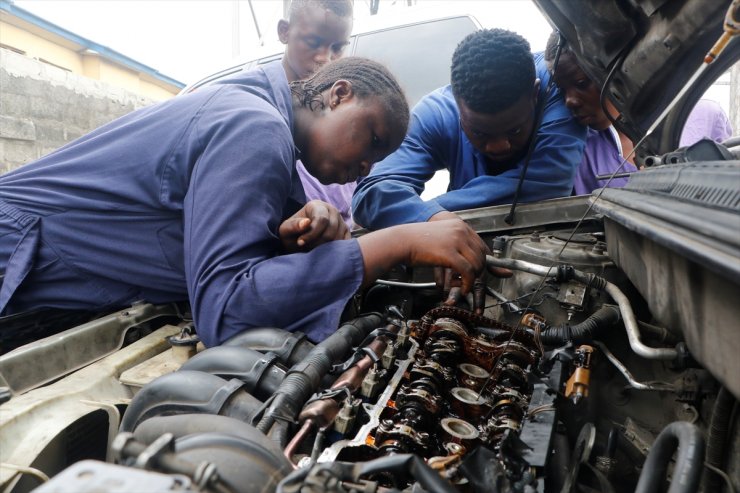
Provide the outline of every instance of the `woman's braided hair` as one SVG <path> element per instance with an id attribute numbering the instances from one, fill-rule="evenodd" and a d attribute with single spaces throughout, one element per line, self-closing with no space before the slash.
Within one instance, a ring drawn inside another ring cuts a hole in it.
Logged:
<path id="1" fill-rule="evenodd" d="M 312 110 L 323 109 L 325 105 L 321 94 L 339 80 L 346 80 L 350 82 L 355 95 L 362 99 L 370 97 L 375 97 L 385 105 L 390 117 L 403 124 L 404 129 L 408 126 L 409 116 L 409 107 L 403 91 L 395 78 L 385 66 L 369 59 L 358 57 L 345 57 L 332 62 L 324 66 L 308 79 L 290 83 L 292 93 L 297 97 L 300 104 Z"/>
<path id="2" fill-rule="evenodd" d="M 534 62 L 529 43 L 521 36 L 513 32 L 501 29 L 485 29 L 470 34 L 459 43 L 452 57 L 451 72 L 451 83 L 453 94 L 460 99 L 473 111 L 490 114 L 505 110 L 515 103 L 525 94 L 531 94 L 536 77 Z"/>

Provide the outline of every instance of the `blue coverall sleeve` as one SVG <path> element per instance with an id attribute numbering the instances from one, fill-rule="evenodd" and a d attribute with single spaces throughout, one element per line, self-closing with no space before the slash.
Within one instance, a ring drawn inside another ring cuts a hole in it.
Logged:
<path id="1" fill-rule="evenodd" d="M 200 120 L 193 137 L 199 139 L 204 150 L 193 170 L 184 205 L 185 272 L 192 311 L 199 335 L 207 346 L 215 345 L 244 330 L 261 326 L 276 326 L 291 330 L 305 330 L 314 341 L 324 338 L 336 329 L 345 305 L 361 284 L 364 271 L 362 255 L 356 240 L 334 241 L 306 253 L 281 255 L 277 233 L 291 189 L 291 176 L 295 158 L 290 131 L 286 123 L 265 110 L 263 116 L 255 111 L 247 118 L 234 118 L 212 111 Z"/>
<path id="2" fill-rule="evenodd" d="M 360 183 L 353 198 L 353 212 L 356 222 L 373 230 L 401 223 L 425 221 L 441 210 L 456 211 L 512 202 L 524 164 L 524 159 L 510 169 L 497 174 L 488 174 L 477 160 L 486 159 L 472 147 L 459 126 L 459 116 L 454 101 L 444 88 L 424 98 L 414 110 L 409 131 L 401 147 L 373 169 L 369 176 Z M 542 121 L 535 134 L 536 140 L 520 196 L 522 203 L 571 195 L 576 168 L 581 161 L 584 145 L 586 130 L 575 121 L 566 107 L 556 87 L 546 100 Z M 434 172 L 443 168 L 449 169 L 453 178 L 452 190 L 426 202 L 420 198 L 425 182 L 430 179 Z M 536 54 L 534 58 L 538 77 L 541 82 L 540 96 L 544 98 L 549 76 L 543 54 Z"/>
<path id="3" fill-rule="evenodd" d="M 540 127 L 520 195 L 520 201 L 529 202 L 567 196 L 571 195 L 575 174 L 583 154 L 585 128 L 577 124 L 571 117 L 546 120 Z M 432 200 L 447 210 L 456 211 L 512 202 L 524 164 L 523 159 L 516 167 L 494 176 L 486 175 L 476 177 L 462 187 L 439 196 Z"/>
<path id="4" fill-rule="evenodd" d="M 428 97 L 417 104 L 412 113 L 408 132 L 401 146 L 384 160 L 376 164 L 369 176 L 361 180 L 354 194 L 352 202 L 354 222 L 367 228 L 375 230 L 403 223 L 422 222 L 443 209 L 439 204 L 422 201 L 420 195 L 424 189 L 425 183 L 434 175 L 435 171 L 445 168 L 444 155 L 439 151 L 449 140 L 445 133 L 439 131 L 442 124 L 440 110 Z"/>

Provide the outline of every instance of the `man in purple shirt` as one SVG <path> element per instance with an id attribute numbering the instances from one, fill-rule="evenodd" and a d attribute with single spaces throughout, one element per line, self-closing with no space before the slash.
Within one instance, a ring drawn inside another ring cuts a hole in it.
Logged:
<path id="1" fill-rule="evenodd" d="M 680 147 L 689 146 L 704 138 L 707 138 L 719 143 L 723 142 L 733 134 L 733 129 L 726 114 L 722 108 L 717 102 L 707 99 L 700 99 L 696 104 L 689 115 L 684 126 L 680 140 Z"/>
<path id="2" fill-rule="evenodd" d="M 613 126 L 609 125 L 606 129 L 596 129 L 589 126 L 583 160 L 578 169 L 574 183 L 574 195 L 590 194 L 595 189 L 604 187 L 609 181 L 609 187 L 622 187 L 626 185 L 629 177 L 616 177 L 612 179 L 597 179 L 598 176 L 610 176 L 621 165 L 620 173 L 624 172 L 628 173 L 637 171 L 636 167 L 632 162 L 628 161 L 623 164 L 624 158 L 624 150 L 621 143 L 620 134 Z"/>
<path id="3" fill-rule="evenodd" d="M 589 194 L 594 190 L 605 186 L 608 179 L 597 180 L 596 176 L 607 176 L 612 174 L 619 166 L 623 160 L 624 152 L 622 145 L 624 137 L 611 125 L 603 129 L 595 129 L 593 125 L 589 126 L 583 161 L 578 170 L 574 184 L 574 191 L 576 195 Z M 732 130 L 729 120 L 719 104 L 711 100 L 701 99 L 697 103 L 685 122 L 680 141 L 680 147 L 687 147 L 706 137 L 720 143 L 732 135 Z M 612 178 L 608 187 L 624 187 L 628 181 L 628 177 Z M 638 170 L 632 162 L 625 162 L 620 172 L 633 172 Z"/>

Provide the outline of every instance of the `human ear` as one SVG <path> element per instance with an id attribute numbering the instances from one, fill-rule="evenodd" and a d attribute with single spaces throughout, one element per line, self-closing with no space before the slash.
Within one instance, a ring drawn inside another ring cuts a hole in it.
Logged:
<path id="1" fill-rule="evenodd" d="M 330 106 L 332 108 L 336 107 L 337 105 L 350 100 L 354 94 L 351 82 L 346 80 L 340 79 L 335 82 L 331 87 L 329 96 Z"/>
<path id="2" fill-rule="evenodd" d="M 536 106 L 538 100 L 539 94 L 539 90 L 541 85 L 541 81 L 538 77 L 535 81 L 533 91 L 533 100 Z"/>
<path id="3" fill-rule="evenodd" d="M 290 22 L 284 19 L 280 19 L 278 23 L 277 28 L 278 38 L 282 44 L 288 44 L 288 37 L 290 26 Z"/>

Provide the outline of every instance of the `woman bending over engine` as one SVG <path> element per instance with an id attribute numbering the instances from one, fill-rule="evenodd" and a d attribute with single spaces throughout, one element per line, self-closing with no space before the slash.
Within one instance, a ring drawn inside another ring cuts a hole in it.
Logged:
<path id="1" fill-rule="evenodd" d="M 133 112 L 94 131 L 44 157 L 0 177 L 0 316 L 42 307 L 112 310 L 139 300 L 155 303 L 189 300 L 198 332 L 205 345 L 216 345 L 239 332 L 263 325 L 303 331 L 316 342 L 328 336 L 338 325 L 342 309 L 355 292 L 398 263 L 445 266 L 461 273 L 465 292 L 484 267 L 487 248 L 471 228 L 458 219 L 393 227 L 352 239 L 335 208 L 318 201 L 307 202 L 294 164 L 299 157 L 308 171 L 323 183 L 347 183 L 367 174 L 371 166 L 398 148 L 408 127 L 409 109 L 396 79 L 381 65 L 361 58 L 346 58 L 326 65 L 310 79 L 289 84 L 280 62 L 241 72 L 197 91 Z"/>

